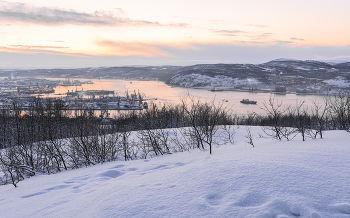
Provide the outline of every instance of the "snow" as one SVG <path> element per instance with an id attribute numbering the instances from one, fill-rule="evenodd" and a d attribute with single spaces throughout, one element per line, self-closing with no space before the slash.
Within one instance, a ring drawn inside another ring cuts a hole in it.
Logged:
<path id="1" fill-rule="evenodd" d="M 276 59 L 272 61 L 282 61 L 280 62 L 287 61 L 299 61 L 299 60 L 288 58 L 278 58 L 280 59 Z"/>
<path id="2" fill-rule="evenodd" d="M 0 205 L 1 217 L 267 217 L 313 217 L 350 217 L 350 150 L 349 146 L 350 134 L 344 131 L 326 131 L 323 139 L 309 139 L 303 142 L 300 135 L 291 141 L 281 141 L 260 137 L 263 132 L 260 127 L 251 127 L 255 148 L 248 144 L 245 136 L 247 132 L 246 128 L 241 126 L 235 133 L 235 143 L 212 148 L 214 154 L 210 155 L 208 150 L 195 150 L 156 157 L 149 159 L 123 162 L 119 161 L 64 172 L 52 175 L 39 175 L 20 182 L 16 189 L 11 185 L 0 186 Z"/>
<path id="3" fill-rule="evenodd" d="M 172 78 L 170 84 L 177 84 L 182 87 L 205 87 L 209 88 L 216 87 L 228 87 L 245 86 L 255 84 L 255 85 L 260 83 L 257 79 L 253 78 L 243 78 L 245 79 L 234 78 L 226 76 L 220 75 L 214 77 L 206 76 L 208 75 L 195 74 L 191 74 L 189 75 L 177 75 Z"/>
<path id="4" fill-rule="evenodd" d="M 339 76 L 333 79 L 325 80 L 323 82 L 331 86 L 343 88 L 347 88 L 350 87 L 350 82 L 343 77 Z"/>

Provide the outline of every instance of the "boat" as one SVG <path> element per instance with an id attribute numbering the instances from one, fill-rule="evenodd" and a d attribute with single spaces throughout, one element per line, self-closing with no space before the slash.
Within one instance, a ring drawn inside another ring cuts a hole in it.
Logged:
<path id="1" fill-rule="evenodd" d="M 210 91 L 214 92 L 219 91 L 223 91 L 223 89 L 215 88 L 211 89 Z"/>
<path id="2" fill-rule="evenodd" d="M 144 109 L 148 109 L 148 103 L 147 102 L 143 102 L 143 107 Z"/>
<path id="3" fill-rule="evenodd" d="M 244 100 L 240 101 L 241 103 L 246 104 L 257 104 L 257 101 L 253 101 L 248 99 L 242 99 Z"/>

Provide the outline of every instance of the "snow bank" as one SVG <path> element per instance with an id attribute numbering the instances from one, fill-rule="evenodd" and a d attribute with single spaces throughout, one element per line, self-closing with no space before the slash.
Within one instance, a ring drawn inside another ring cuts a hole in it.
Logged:
<path id="1" fill-rule="evenodd" d="M 246 128 L 240 127 L 236 131 L 234 144 L 214 148 L 211 156 L 207 150 L 202 151 L 196 150 L 157 157 L 145 160 L 111 162 L 101 165 L 49 175 L 36 176 L 18 183 L 17 189 L 10 185 L 0 186 L 0 205 L 1 217 L 267 217 L 350 217 L 350 149 L 348 144 L 350 134 L 343 131 L 326 131 L 324 139 L 308 140 L 302 143 L 300 135 L 292 141 L 279 141 L 258 137 L 263 131 L 258 127 L 252 127 L 251 131 L 254 137 L 254 148 L 245 142 Z"/>
<path id="2" fill-rule="evenodd" d="M 350 82 L 344 78 L 342 77 L 337 77 L 334 79 L 324 80 L 323 82 L 327 84 L 328 85 L 336 87 L 345 88 L 349 88 L 350 86 Z"/>

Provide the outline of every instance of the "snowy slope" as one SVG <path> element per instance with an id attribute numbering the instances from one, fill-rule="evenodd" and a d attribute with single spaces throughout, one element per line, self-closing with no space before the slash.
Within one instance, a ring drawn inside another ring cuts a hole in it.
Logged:
<path id="1" fill-rule="evenodd" d="M 247 78 L 241 79 L 237 78 L 233 78 L 221 75 L 219 76 L 211 77 L 206 75 L 196 74 L 188 74 L 190 75 L 177 76 L 173 77 L 171 81 L 172 84 L 176 84 L 180 86 L 181 87 L 205 87 L 209 88 L 216 87 L 227 87 L 234 88 L 238 86 L 256 85 L 260 82 L 253 78 Z"/>
<path id="2" fill-rule="evenodd" d="M 328 85 L 335 87 L 339 87 L 346 88 L 350 87 L 350 81 L 347 80 L 343 77 L 339 76 L 333 79 L 325 80 L 323 82 L 327 84 Z"/>
<path id="3" fill-rule="evenodd" d="M 17 189 L 10 185 L 0 186 L 0 217 L 267 217 L 314 217 L 350 217 L 350 138 L 350 134 L 343 131 L 327 131 L 324 139 L 308 140 L 302 143 L 300 135 L 292 141 L 279 141 L 258 137 L 262 130 L 258 127 L 252 127 L 255 148 L 245 142 L 246 128 L 240 127 L 236 131 L 234 144 L 214 148 L 212 156 L 207 150 L 203 151 L 196 150 L 157 157 L 151 159 L 122 162 L 114 162 L 82 169 L 68 171 L 52 175 L 41 175 L 19 182 Z"/>

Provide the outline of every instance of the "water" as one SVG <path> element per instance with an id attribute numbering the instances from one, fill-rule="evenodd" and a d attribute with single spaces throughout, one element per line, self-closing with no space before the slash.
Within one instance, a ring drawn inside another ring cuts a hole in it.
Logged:
<path id="1" fill-rule="evenodd" d="M 125 96 L 126 91 L 128 91 L 129 95 L 135 91 L 136 92 L 144 93 L 148 103 L 154 102 L 155 103 L 168 103 L 177 104 L 181 103 L 181 99 L 188 94 L 204 101 L 214 101 L 217 103 L 222 103 L 226 106 L 232 109 L 235 114 L 247 114 L 253 112 L 260 114 L 265 113 L 261 108 L 264 102 L 268 102 L 270 97 L 275 97 L 275 100 L 281 103 L 281 101 L 286 108 L 289 105 L 293 107 L 298 102 L 306 101 L 304 105 L 311 109 L 312 105 L 312 99 L 323 104 L 323 96 L 286 94 L 287 95 L 277 95 L 269 93 L 256 93 L 232 91 L 212 92 L 205 89 L 192 89 L 177 87 L 171 87 L 162 82 L 154 81 L 130 81 L 106 79 L 91 79 L 96 84 L 84 84 L 81 86 L 67 86 L 69 87 L 58 86 L 55 90 L 55 94 L 63 94 L 69 91 L 82 90 L 114 90 L 117 95 Z M 239 103 L 243 99 L 248 99 L 257 101 L 257 105 L 250 105 Z M 44 97 L 57 97 L 57 95 L 49 94 Z M 82 81 L 87 81 L 83 79 L 79 79 Z"/>

